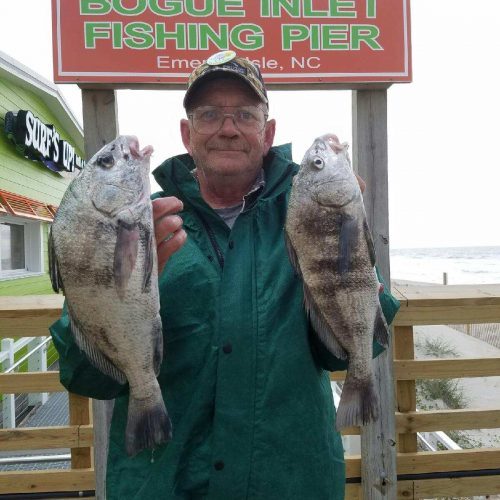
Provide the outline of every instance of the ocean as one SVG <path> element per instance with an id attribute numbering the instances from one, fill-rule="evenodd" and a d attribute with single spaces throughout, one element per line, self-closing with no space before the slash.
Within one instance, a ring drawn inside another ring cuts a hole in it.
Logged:
<path id="1" fill-rule="evenodd" d="M 439 284 L 443 284 L 443 273 L 447 273 L 448 284 L 490 284 L 495 283 L 500 284 L 500 247 L 496 246 L 478 247 L 425 248 L 411 249 L 392 249 L 390 259 L 392 280 L 405 280 Z"/>

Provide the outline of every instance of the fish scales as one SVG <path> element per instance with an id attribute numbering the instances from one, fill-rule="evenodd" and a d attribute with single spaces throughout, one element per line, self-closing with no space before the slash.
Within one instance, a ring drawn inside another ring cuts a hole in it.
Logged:
<path id="1" fill-rule="evenodd" d="M 291 263 L 303 280 L 305 303 L 315 333 L 332 354 L 340 358 L 349 360 L 346 378 L 339 405 L 336 424 L 338 429 L 354 425 L 363 425 L 379 417 L 378 398 L 374 388 L 372 368 L 372 345 L 374 336 L 385 347 L 388 342 L 388 331 L 379 302 L 379 283 L 374 269 L 375 259 L 373 245 L 368 227 L 360 188 L 351 167 L 346 145 L 340 143 L 335 135 L 325 135 L 315 140 L 305 155 L 298 173 L 294 180 L 289 203 L 285 232 Z"/>
<path id="2" fill-rule="evenodd" d="M 128 455 L 134 455 L 145 448 L 150 448 L 167 441 L 171 438 L 171 424 L 156 377 L 163 358 L 163 342 L 157 276 L 157 268 L 149 177 L 149 160 L 152 150 L 149 146 L 140 151 L 136 137 L 122 136 L 105 146 L 87 163 L 83 171 L 70 183 L 56 214 L 49 239 L 50 272 L 54 291 L 63 290 L 70 319 L 70 326 L 76 342 L 98 369 L 122 383 L 128 382 L 130 394 L 125 444 Z"/>

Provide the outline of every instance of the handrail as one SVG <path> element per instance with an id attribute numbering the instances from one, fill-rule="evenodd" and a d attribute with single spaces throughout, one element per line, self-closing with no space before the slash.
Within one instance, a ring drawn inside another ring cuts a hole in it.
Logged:
<path id="1" fill-rule="evenodd" d="M 415 378 L 426 378 L 477 376 L 500 376 L 500 358 L 483 358 L 479 364 L 476 359 L 415 360 L 413 327 L 417 325 L 431 325 L 500 323 L 500 285 L 397 286 L 393 287 L 393 292 L 402 304 L 394 323 L 394 369 L 397 399 L 396 423 L 397 447 L 398 498 L 480 495 L 500 493 L 500 470 L 494 469 L 500 462 L 500 448 L 485 448 L 431 452 L 418 452 L 416 436 L 418 431 L 463 430 L 474 428 L 500 428 L 500 408 L 469 408 L 460 410 L 416 411 Z M 29 336 L 46 336 L 47 326 L 59 317 L 64 297 L 55 295 L 44 297 L 23 297 L 5 301 L 0 297 L 0 337 L 23 336 L 29 331 Z M 37 375 L 37 381 L 28 374 L 0 374 L 0 391 L 26 389 L 35 390 L 63 390 L 55 373 Z M 67 447 L 78 447 L 88 450 L 91 442 L 90 414 L 87 424 L 72 422 L 61 434 L 57 446 L 64 447 L 63 433 L 68 437 Z M 360 498 L 361 492 L 358 482 L 361 472 L 361 456 L 346 455 L 347 483 L 346 498 L 354 500 Z M 85 459 L 80 459 L 79 452 L 74 454 L 76 465 L 80 461 L 82 484 L 72 482 L 72 488 L 88 489 L 92 471 L 88 452 Z M 30 440 L 46 439 L 36 430 L 23 434 L 11 435 L 9 439 L 18 440 L 22 449 L 28 449 Z M 12 474 L 8 479 L 0 473 L 0 495 L 13 478 Z M 56 477 L 67 485 L 67 475 L 51 476 L 51 488 Z M 359 434 L 359 428 L 346 429 L 345 434 Z M 345 374 L 336 372 L 331 379 L 340 381 Z M 29 475 L 15 475 L 27 484 Z M 0 430 L 0 443 L 7 437 Z M 23 487 L 16 483 L 16 492 Z"/>

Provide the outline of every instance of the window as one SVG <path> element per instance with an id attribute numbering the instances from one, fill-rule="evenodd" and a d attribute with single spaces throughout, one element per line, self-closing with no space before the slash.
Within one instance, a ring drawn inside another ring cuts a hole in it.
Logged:
<path id="1" fill-rule="evenodd" d="M 24 244 L 25 240 L 24 229 L 23 225 L 7 223 L 2 223 L 0 226 L 0 241 L 1 245 L 0 252 L 0 270 L 2 271 L 25 270 L 25 248 Z"/>
<path id="2" fill-rule="evenodd" d="M 16 217 L 4 216 L 0 218 L 0 279 L 5 278 L 13 278 L 43 272 L 42 233 L 42 224 L 38 221 L 31 221 Z"/>

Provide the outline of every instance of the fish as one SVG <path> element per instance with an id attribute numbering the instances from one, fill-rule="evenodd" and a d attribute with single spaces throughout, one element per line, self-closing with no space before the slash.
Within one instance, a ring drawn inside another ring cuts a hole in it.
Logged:
<path id="1" fill-rule="evenodd" d="M 326 134 L 315 139 L 312 145 L 306 152 L 292 184 L 285 226 L 285 240 L 291 264 L 303 282 L 304 304 L 314 331 L 324 346 L 337 358 L 348 361 L 348 367 L 337 412 L 336 429 L 364 425 L 377 420 L 380 414 L 379 399 L 375 389 L 372 361 L 373 337 L 386 348 L 389 340 L 388 327 L 379 302 L 379 283 L 375 269 L 375 254 L 373 241 L 368 225 L 361 191 L 349 159 L 347 143 L 341 143 L 335 134 Z"/>
<path id="2" fill-rule="evenodd" d="M 152 146 L 140 149 L 136 136 L 119 136 L 96 153 L 67 187 L 52 223 L 49 236 L 49 272 L 54 292 L 64 292 L 71 332 L 76 343 L 96 368 L 120 383 L 129 385 L 129 398 L 127 420 L 124 443 L 127 454 L 132 457 L 145 448 L 153 448 L 172 439 L 172 426 L 157 379 L 163 358 L 163 341 L 158 284 L 157 258 L 150 193 L 149 169 Z"/>

